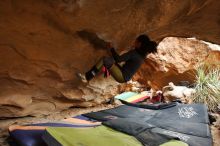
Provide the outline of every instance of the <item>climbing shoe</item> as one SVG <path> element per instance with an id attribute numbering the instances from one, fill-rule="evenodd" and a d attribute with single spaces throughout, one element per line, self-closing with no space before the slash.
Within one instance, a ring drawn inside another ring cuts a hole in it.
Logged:
<path id="1" fill-rule="evenodd" d="M 83 83 L 88 83 L 88 82 L 84 74 L 78 73 L 77 74 L 77 75 L 81 80 Z"/>

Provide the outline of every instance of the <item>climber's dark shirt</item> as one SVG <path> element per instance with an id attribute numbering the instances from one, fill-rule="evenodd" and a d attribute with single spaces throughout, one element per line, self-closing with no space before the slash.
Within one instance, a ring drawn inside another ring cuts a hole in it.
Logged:
<path id="1" fill-rule="evenodd" d="M 144 57 L 139 54 L 135 49 L 131 50 L 128 52 L 121 55 L 117 55 L 119 54 L 114 50 L 116 49 L 112 48 L 111 51 L 113 57 L 116 62 L 116 63 L 125 62 L 125 63 L 121 68 L 122 73 L 124 77 L 125 81 L 129 81 L 136 72 L 141 65 L 144 61 Z"/>

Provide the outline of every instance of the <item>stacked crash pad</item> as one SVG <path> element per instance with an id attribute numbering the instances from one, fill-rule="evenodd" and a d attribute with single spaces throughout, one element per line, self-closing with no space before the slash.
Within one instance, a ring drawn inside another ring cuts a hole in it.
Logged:
<path id="1" fill-rule="evenodd" d="M 114 97 L 117 99 L 131 103 L 137 103 L 145 100 L 146 99 L 151 98 L 149 96 L 142 94 L 134 92 L 125 92 L 121 94 L 120 94 Z"/>
<path id="2" fill-rule="evenodd" d="M 148 146 L 171 146 L 175 145 L 182 146 L 212 146 L 212 140 L 209 127 L 209 122 L 207 108 L 201 104 L 191 104 L 189 105 L 172 103 L 167 105 L 165 104 L 144 105 L 128 102 L 129 104 L 110 109 L 97 112 L 93 112 L 56 122 L 50 123 L 41 123 L 21 126 L 17 125 L 9 128 L 10 135 L 13 140 L 13 146 L 55 146 L 66 145 L 64 146 L 96 145 L 96 146 L 105 144 L 106 146 L 115 145 L 116 142 L 118 146 L 126 145 L 127 146 L 141 145 Z M 119 97 L 125 99 L 128 97 L 136 96 L 138 94 L 130 92 Z M 93 135 L 90 133 L 97 133 Z"/>
<path id="3" fill-rule="evenodd" d="M 10 145 L 13 146 L 47 146 L 47 144 L 43 141 L 42 137 L 44 133 L 45 133 L 47 128 L 52 127 L 59 127 L 78 128 L 84 128 L 95 127 L 101 125 L 101 123 L 94 120 L 88 119 L 88 118 L 81 115 L 71 118 L 65 119 L 61 121 L 45 123 L 41 123 L 26 125 L 13 125 L 9 127 L 10 141 Z"/>
<path id="4" fill-rule="evenodd" d="M 188 105 L 182 104 L 177 104 L 177 105 L 165 109 L 153 110 L 124 105 L 113 109 L 104 110 L 102 111 L 85 114 L 84 116 L 98 120 L 103 122 L 103 124 L 116 130 L 127 134 L 132 135 L 142 142 L 143 145 L 149 145 L 153 146 L 159 144 L 156 142 L 161 141 L 165 140 L 163 136 L 169 136 L 175 139 L 179 139 L 184 142 L 191 146 L 212 146 L 212 140 L 210 131 L 209 126 L 209 121 L 208 116 L 207 109 L 204 105 L 200 104 L 192 104 Z M 154 138 L 151 137 L 158 137 Z"/>

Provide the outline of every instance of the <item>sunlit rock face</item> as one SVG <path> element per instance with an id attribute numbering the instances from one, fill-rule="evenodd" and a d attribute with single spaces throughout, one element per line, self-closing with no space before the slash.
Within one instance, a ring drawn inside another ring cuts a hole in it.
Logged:
<path id="1" fill-rule="evenodd" d="M 75 74 L 78 72 L 85 72 L 104 55 L 108 54 L 104 46 L 105 42 L 110 41 L 117 47 L 119 52 L 127 49 L 135 37 L 141 33 L 147 33 L 150 37 L 158 42 L 167 36 L 195 37 L 203 40 L 220 43 L 220 16 L 219 12 L 220 4 L 220 0 L 177 0 L 173 1 L 161 0 L 108 0 L 104 1 L 100 0 L 12 0 L 1 0 L 0 3 L 0 111 L 0 117 L 13 117 L 31 115 L 47 114 L 51 112 L 58 111 L 72 107 L 87 107 L 106 102 L 108 98 L 115 94 L 117 85 L 110 77 L 107 81 L 101 76 L 87 85 L 82 85 Z M 150 78 L 145 79 L 146 75 L 151 77 L 154 70 L 158 71 L 154 65 L 158 67 L 160 62 L 148 58 L 138 75 L 145 82 L 149 80 L 158 87 L 160 85 Z M 170 69 L 175 67 L 167 67 L 170 73 L 177 75 L 183 71 L 183 65 L 178 71 Z M 173 76 L 168 76 L 167 80 L 173 79 Z M 149 73 L 149 67 L 153 69 Z M 160 71 L 164 75 L 164 71 Z"/>
<path id="2" fill-rule="evenodd" d="M 155 54 L 151 54 L 147 56 L 149 57 L 145 60 L 145 64 L 141 68 L 134 78 L 145 84 L 149 84 L 155 89 L 162 89 L 162 87 L 167 85 L 169 82 L 173 82 L 176 84 L 181 81 L 189 81 L 194 84 L 195 80 L 195 73 L 196 73 L 195 69 L 201 64 L 220 65 L 220 46 L 215 44 L 210 43 L 192 38 L 167 37 L 162 40 L 159 44 L 157 48 L 159 53 Z"/>

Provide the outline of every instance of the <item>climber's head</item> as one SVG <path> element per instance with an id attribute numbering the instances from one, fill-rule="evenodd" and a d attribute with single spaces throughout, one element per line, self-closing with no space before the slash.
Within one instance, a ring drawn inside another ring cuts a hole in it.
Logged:
<path id="1" fill-rule="evenodd" d="M 156 53 L 157 51 L 157 43 L 155 41 L 151 41 L 148 36 L 143 34 L 143 35 L 138 36 L 135 41 L 134 44 L 134 46 L 138 53 L 139 53 L 143 56 L 145 57 L 147 55 L 151 53 Z"/>

